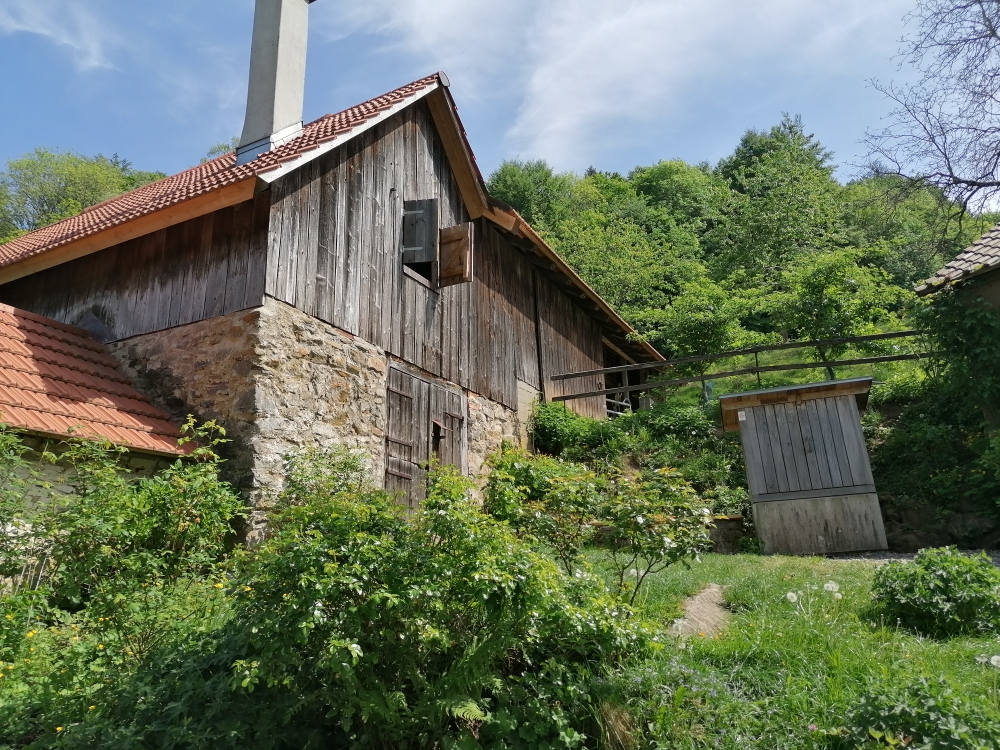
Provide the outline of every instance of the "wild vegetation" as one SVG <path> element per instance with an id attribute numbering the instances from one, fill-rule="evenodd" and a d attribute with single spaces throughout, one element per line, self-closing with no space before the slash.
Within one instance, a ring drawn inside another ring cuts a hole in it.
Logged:
<path id="1" fill-rule="evenodd" d="M 278 497 L 269 538 L 253 550 L 232 543 L 242 504 L 218 477 L 218 459 L 209 447 L 149 478 L 128 477 L 109 447 L 77 442 L 62 456 L 76 468 L 77 493 L 40 508 L 27 502 L 26 454 L 16 435 L 4 431 L 3 524 L 9 529 L 0 602 L 0 748 L 140 747 L 389 748 L 854 748 L 882 746 L 977 749 L 995 747 L 1000 738 L 1000 654 L 996 653 L 997 622 L 980 614 L 1000 606 L 1000 591 L 978 563 L 948 551 L 926 554 L 919 564 L 876 571 L 868 563 L 703 554 L 705 513 L 690 485 L 674 472 L 651 468 L 627 476 L 509 449 L 494 458 L 484 511 L 469 497 L 469 480 L 446 468 L 432 473 L 426 504 L 413 516 L 366 480 L 360 457 L 335 450 L 289 456 L 286 490 Z M 677 640 L 667 632 L 682 599 L 710 581 L 724 584 L 733 622 L 721 634 Z M 919 633 L 907 612 L 940 613 L 943 623 L 965 618 L 974 604 L 976 626 Z M 971 571 L 983 581 L 974 592 L 963 586 Z"/>

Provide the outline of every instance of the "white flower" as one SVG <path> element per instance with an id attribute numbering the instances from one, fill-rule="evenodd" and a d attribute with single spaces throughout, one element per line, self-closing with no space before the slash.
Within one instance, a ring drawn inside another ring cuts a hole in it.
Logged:
<path id="1" fill-rule="evenodd" d="M 789 602 L 794 603 L 798 602 L 798 595 L 794 592 L 788 592 L 785 596 Z"/>
<path id="2" fill-rule="evenodd" d="M 994 667 L 1000 669 L 1000 655 L 995 655 L 989 658 L 989 663 Z"/>
<path id="3" fill-rule="evenodd" d="M 645 519 L 642 515 L 636 517 L 636 520 L 639 525 L 643 524 Z"/>
<path id="4" fill-rule="evenodd" d="M 833 595 L 835 599 L 839 600 L 843 598 L 843 594 L 839 592 L 835 592 Z"/>
<path id="5" fill-rule="evenodd" d="M 829 592 L 839 592 L 839 584 L 833 581 L 829 581 L 824 584 L 824 589 Z"/>

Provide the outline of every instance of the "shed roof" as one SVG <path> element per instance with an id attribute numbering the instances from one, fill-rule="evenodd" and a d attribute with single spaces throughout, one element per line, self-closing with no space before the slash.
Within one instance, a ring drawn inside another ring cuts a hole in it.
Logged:
<path id="1" fill-rule="evenodd" d="M 777 387 L 746 392 L 728 394 L 718 397 L 723 415 L 723 426 L 726 431 L 734 431 L 739 429 L 738 410 L 771 404 L 794 403 L 816 399 L 848 395 L 855 395 L 859 408 L 863 410 L 866 406 L 869 392 L 874 381 L 871 376 Z"/>
<path id="2" fill-rule="evenodd" d="M 304 126 L 301 135 L 243 165 L 237 165 L 235 151 L 91 207 L 78 214 L 0 245 L 0 284 L 7 282 L 248 199 L 271 182 L 340 145 L 426 96 L 471 217 L 483 217 L 528 241 L 542 258 L 551 263 L 555 272 L 567 279 L 580 298 L 613 334 L 619 344 L 632 350 L 641 357 L 662 361 L 663 356 L 647 343 L 636 341 L 636 332 L 585 282 L 568 266 L 514 210 L 490 198 L 448 88 L 448 78 L 437 72 L 338 113 L 327 115 Z"/>
<path id="3" fill-rule="evenodd" d="M 144 452 L 172 455 L 185 453 L 189 450 L 178 446 L 179 429 L 168 414 L 150 404 L 147 398 L 135 390 L 118 368 L 118 364 L 104 346 L 93 339 L 88 331 L 5 305 L 0 305 L 0 422 L 38 434 L 64 439 L 70 436 L 108 440 L 113 443 Z"/>
<path id="4" fill-rule="evenodd" d="M 1000 268 L 1000 224 L 999 223 L 949 262 L 934 275 L 916 288 L 916 294 L 921 295 L 932 293 L 946 285 L 962 281 L 995 269 Z"/>

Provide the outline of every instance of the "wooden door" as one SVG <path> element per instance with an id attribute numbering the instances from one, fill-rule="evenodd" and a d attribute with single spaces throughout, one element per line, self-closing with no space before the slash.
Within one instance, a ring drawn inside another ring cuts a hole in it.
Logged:
<path id="1" fill-rule="evenodd" d="M 456 466 L 462 473 L 467 470 L 466 400 L 463 392 L 457 388 L 430 381 L 396 367 L 390 367 L 387 397 L 388 408 L 386 439 L 386 490 L 399 495 L 401 501 L 413 509 L 425 499 L 427 470 L 430 461 Z"/>
<path id="2" fill-rule="evenodd" d="M 754 502 L 801 498 L 871 493 L 875 490 L 855 397 L 847 395 L 786 403 L 764 404 L 738 410 L 738 420 L 746 459 L 748 483 Z"/>

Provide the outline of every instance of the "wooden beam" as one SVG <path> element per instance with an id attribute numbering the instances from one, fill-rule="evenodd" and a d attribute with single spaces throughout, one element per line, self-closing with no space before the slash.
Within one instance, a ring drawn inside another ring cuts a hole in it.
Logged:
<path id="1" fill-rule="evenodd" d="M 434 91 L 425 98 L 441 139 L 450 165 L 456 178 L 461 195 L 471 218 L 475 219 L 489 213 L 488 200 L 478 170 L 474 165 L 473 158 L 462 132 L 449 96 L 446 89 L 442 87 Z"/>
<path id="2" fill-rule="evenodd" d="M 242 181 L 210 192 L 82 238 L 45 251 L 0 269 L 0 285 L 70 261 L 209 213 L 250 200 L 254 197 L 257 181 L 254 176 Z"/>
<path id="3" fill-rule="evenodd" d="M 638 385 L 624 386 L 596 391 L 554 397 L 552 401 L 566 401 L 606 395 L 647 391 L 665 387 L 709 380 L 717 380 L 730 377 L 768 372 L 848 366 L 866 364 L 872 364 L 892 361 L 917 360 L 931 357 L 931 353 L 895 355 L 823 362 L 765 366 L 725 372 L 712 373 L 684 378 L 650 382 Z"/>
<path id="4" fill-rule="evenodd" d="M 680 364 L 714 360 L 762 352 L 803 348 L 810 348 L 818 346 L 826 347 L 836 345 L 914 336 L 922 334 L 924 332 L 911 330 L 907 331 L 891 332 L 855 337 L 786 343 L 773 345 L 764 345 L 738 350 L 734 350 L 711 354 L 665 360 L 658 362 L 627 365 L 573 373 L 565 373 L 551 376 L 551 380 L 561 380 L 624 372 L 647 370 L 661 370 Z"/>

